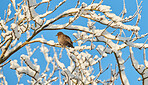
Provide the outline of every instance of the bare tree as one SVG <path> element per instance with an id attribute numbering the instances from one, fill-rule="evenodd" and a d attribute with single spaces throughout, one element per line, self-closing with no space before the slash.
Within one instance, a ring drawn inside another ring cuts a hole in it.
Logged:
<path id="1" fill-rule="evenodd" d="M 129 80 L 126 75 L 125 70 L 125 65 L 127 60 L 130 59 L 133 67 L 137 73 L 142 76 L 137 80 L 142 81 L 142 85 L 147 85 L 148 81 L 148 62 L 146 59 L 146 54 L 145 52 L 148 47 L 147 40 L 142 43 L 137 43 L 136 41 L 147 36 L 148 33 L 142 35 L 138 35 L 140 28 L 138 24 L 141 18 L 141 1 L 140 3 L 136 0 L 137 4 L 137 9 L 133 15 L 134 16 L 125 17 L 126 11 L 125 1 L 123 0 L 123 9 L 120 15 L 117 15 L 111 11 L 111 7 L 103 4 L 103 0 L 98 3 L 94 3 L 96 0 L 92 0 L 91 4 L 82 3 L 78 0 L 75 7 L 65 10 L 61 13 L 55 17 L 52 17 L 52 19 L 46 18 L 55 13 L 57 10 L 62 8 L 62 5 L 70 4 L 67 0 L 63 0 L 56 5 L 54 9 L 50 10 L 50 5 L 55 1 L 49 0 L 43 0 L 37 3 L 36 0 L 23 0 L 19 3 L 16 3 L 15 0 L 11 0 L 11 4 L 8 5 L 8 8 L 3 19 L 0 20 L 0 28 L 1 32 L 0 39 L 0 47 L 1 51 L 0 64 L 3 64 L 0 66 L 1 70 L 7 63 L 10 63 L 10 68 L 16 71 L 16 74 L 18 78 L 18 85 L 24 73 L 32 79 L 27 82 L 34 85 L 38 84 L 43 85 L 53 84 L 58 80 L 60 85 L 66 85 L 64 84 L 73 85 L 88 85 L 90 84 L 95 85 L 99 84 L 110 85 L 114 85 L 116 80 L 119 78 L 122 84 L 123 85 L 130 85 Z M 53 40 L 49 40 L 49 41 L 42 36 L 40 37 L 36 37 L 40 32 L 45 31 L 61 30 L 62 29 L 69 30 L 73 30 L 78 31 L 72 34 L 75 38 L 74 42 L 79 45 L 72 48 L 62 48 L 58 43 Z M 36 53 L 37 48 L 40 48 L 40 53 L 43 53 L 46 64 L 45 69 L 42 73 L 40 67 L 38 63 L 38 58 L 32 58 L 33 54 Z M 143 49 L 143 55 L 141 58 L 143 58 L 145 63 L 140 65 L 136 59 L 135 60 L 133 49 L 138 48 L 139 50 Z M 24 47 L 26 46 L 27 54 L 20 55 L 20 61 L 7 59 Z M 106 66 L 107 67 L 102 67 L 102 60 L 112 54 L 113 54 L 116 62 L 116 66 L 111 63 Z M 80 25 L 73 24 L 74 21 L 79 20 L 80 16 L 88 20 L 87 27 Z M 67 54 L 71 65 L 67 66 L 59 60 Z M 38 7 L 43 4 L 48 4 L 46 9 L 44 9 L 46 12 L 42 14 L 37 12 Z M 125 48 L 129 48 L 130 53 L 126 60 L 123 57 L 122 52 Z M 99 77 L 108 70 L 110 76 L 107 80 L 103 80 Z M 69 18 L 68 22 L 64 24 L 55 24 L 59 19 Z M 7 85 L 6 77 L 1 72 L 0 77 L 2 79 L 1 84 Z M 41 46 L 35 48 L 31 48 L 31 44 L 35 43 L 37 42 L 41 43 Z M 102 29 L 96 26 L 98 22 L 106 27 Z M 26 40 L 22 41 L 20 40 L 23 34 L 26 34 Z M 132 24 L 126 24 L 132 21 L 137 18 L 134 25 Z M 13 7 L 15 14 L 11 14 L 11 7 Z M 61 49 L 60 53 L 57 53 L 57 48 L 60 47 Z M 67 53 L 65 54 L 62 55 L 63 49 L 65 49 Z M 53 55 L 49 55 L 51 50 L 53 51 Z M 96 51 L 99 54 L 91 54 Z M 95 70 L 95 67 L 98 67 L 98 70 Z M 14 16 L 10 18 L 10 14 Z M 54 75 L 58 72 L 58 76 Z M 52 70 L 51 68 L 49 65 L 52 65 Z M 87 41 L 90 44 L 86 44 Z M 111 29 L 113 31 L 108 31 Z M 98 44 L 101 42 L 102 44 Z M 20 62 L 21 64 L 17 63 Z M 128 33 L 128 35 L 125 34 Z"/>

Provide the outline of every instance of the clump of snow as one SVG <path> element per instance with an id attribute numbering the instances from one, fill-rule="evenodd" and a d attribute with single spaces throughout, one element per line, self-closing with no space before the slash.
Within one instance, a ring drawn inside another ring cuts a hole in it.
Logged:
<path id="1" fill-rule="evenodd" d="M 121 78 L 122 76 L 123 81 L 125 84 L 126 85 L 130 85 L 125 73 L 125 71 L 121 71 L 121 76 L 122 74 Z"/>
<path id="2" fill-rule="evenodd" d="M 8 26 L 5 25 L 5 21 L 4 20 L 0 20 L 0 25 L 1 23 L 0 27 L 0 31 L 1 30 L 5 29 L 3 30 L 6 30 L 7 33 L 8 29 Z M 3 28 L 3 29 L 2 29 L 2 28 Z"/>
<path id="3" fill-rule="evenodd" d="M 108 12 L 113 11 L 109 9 L 112 7 L 104 5 L 100 5 L 98 8 L 98 10 L 104 13 L 104 12 Z"/>
<path id="4" fill-rule="evenodd" d="M 15 69 L 21 66 L 17 63 L 17 60 L 14 60 L 10 62 L 10 67 L 11 69 Z"/>
<path id="5" fill-rule="evenodd" d="M 34 14 L 35 18 L 32 20 L 36 20 L 34 21 L 37 22 L 39 25 L 35 28 L 37 28 L 41 25 L 43 24 L 43 20 L 37 15 L 35 16 Z"/>
<path id="6" fill-rule="evenodd" d="M 15 27 L 18 26 L 14 23 L 11 24 L 11 29 L 17 28 Z"/>
<path id="7" fill-rule="evenodd" d="M 140 78 L 139 76 L 138 81 L 141 81 L 141 77 Z"/>
<path id="8" fill-rule="evenodd" d="M 42 3 L 49 2 L 49 0 L 42 0 Z"/>
<path id="9" fill-rule="evenodd" d="M 11 48 L 12 47 L 16 44 L 17 40 L 16 38 L 11 44 Z"/>
<path id="10" fill-rule="evenodd" d="M 83 41 L 81 40 L 79 40 L 78 43 L 78 44 L 80 47 L 82 43 L 83 45 Z"/>
<path id="11" fill-rule="evenodd" d="M 40 71 L 40 66 L 38 65 L 31 64 L 33 63 L 30 61 L 30 57 L 23 54 L 22 56 L 21 54 L 21 59 L 22 59 L 26 62 L 24 63 L 28 63 L 27 64 L 30 68 L 35 70 L 36 71 Z"/>
<path id="12" fill-rule="evenodd" d="M 95 36 L 100 36 L 104 30 L 100 30 L 98 29 L 96 30 L 95 30 L 94 34 L 95 32 Z"/>
<path id="13" fill-rule="evenodd" d="M 52 40 L 51 40 L 46 43 L 49 43 L 51 45 L 55 45 L 55 42 Z"/>
<path id="14" fill-rule="evenodd" d="M 83 2 L 82 5 L 83 8 L 88 6 L 87 5 L 87 4 Z"/>
<path id="15" fill-rule="evenodd" d="M 95 55 L 94 60 L 95 58 L 95 60 L 99 58 L 98 55 Z"/>
<path id="16" fill-rule="evenodd" d="M 63 14 L 75 13 L 79 11 L 79 9 L 77 8 L 72 8 L 68 10 L 63 12 Z"/>
<path id="17" fill-rule="evenodd" d="M 91 29 L 95 28 L 94 27 L 95 22 L 93 22 L 89 19 L 88 18 L 87 26 Z"/>
<path id="18" fill-rule="evenodd" d="M 36 5 L 36 3 L 37 5 L 36 0 L 29 0 L 29 5 L 32 6 Z"/>
<path id="19" fill-rule="evenodd" d="M 33 58 L 34 63 L 37 63 L 38 59 L 37 58 Z"/>
<path id="20" fill-rule="evenodd" d="M 94 3 L 86 7 L 86 9 L 89 9 L 90 10 L 90 9 L 96 9 L 96 10 L 99 10 L 100 12 L 109 12 L 113 10 L 110 10 L 111 7 L 110 6 L 106 6 L 106 5 L 99 5 L 98 3 Z M 99 6 L 98 5 L 99 5 Z"/>
<path id="21" fill-rule="evenodd" d="M 54 54 L 55 60 L 57 64 L 61 69 L 65 69 L 65 65 L 61 62 L 58 60 L 57 55 L 56 53 Z"/>
<path id="22" fill-rule="evenodd" d="M 113 21 L 118 22 L 119 22 L 123 20 L 122 18 L 118 16 L 113 13 L 106 12 L 105 15 Z"/>
<path id="23" fill-rule="evenodd" d="M 104 57 L 108 56 L 107 55 L 104 50 L 107 48 L 103 47 L 105 46 L 99 45 L 98 46 L 96 49 L 99 53 L 101 55 Z"/>
<path id="24" fill-rule="evenodd" d="M 11 24 L 11 28 L 14 32 L 15 37 L 18 39 L 21 37 L 21 33 L 22 33 L 20 29 L 18 28 L 17 24 L 13 23 Z"/>
<path id="25" fill-rule="evenodd" d="M 4 77 L 3 74 L 0 74 L 0 78 L 3 78 Z"/>
<path id="26" fill-rule="evenodd" d="M 7 13 L 8 11 L 7 15 L 10 16 L 11 12 L 10 8 L 11 6 L 11 4 L 8 5 L 8 9 Z"/>
<path id="27" fill-rule="evenodd" d="M 41 52 L 45 53 L 44 52 L 46 53 L 49 52 L 48 48 L 46 46 L 42 45 L 40 48 Z"/>
<path id="28" fill-rule="evenodd" d="M 79 38 L 80 37 L 76 34 L 78 33 L 73 33 L 73 35 L 75 38 Z"/>

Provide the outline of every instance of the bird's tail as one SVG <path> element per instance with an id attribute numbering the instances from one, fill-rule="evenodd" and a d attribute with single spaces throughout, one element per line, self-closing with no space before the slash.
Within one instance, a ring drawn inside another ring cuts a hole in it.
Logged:
<path id="1" fill-rule="evenodd" d="M 70 44 L 67 46 L 70 47 L 74 48 L 74 46 Z"/>

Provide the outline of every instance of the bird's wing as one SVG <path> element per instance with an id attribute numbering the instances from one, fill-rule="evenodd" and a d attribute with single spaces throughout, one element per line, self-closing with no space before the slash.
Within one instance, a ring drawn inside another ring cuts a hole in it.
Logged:
<path id="1" fill-rule="evenodd" d="M 64 36 L 64 40 L 66 41 L 65 44 L 69 47 L 70 47 L 74 48 L 73 43 L 70 38 L 69 36 L 65 35 Z"/>
<path id="2" fill-rule="evenodd" d="M 69 36 L 65 35 L 64 39 L 68 42 L 68 43 L 73 44 L 73 43 L 70 38 Z"/>

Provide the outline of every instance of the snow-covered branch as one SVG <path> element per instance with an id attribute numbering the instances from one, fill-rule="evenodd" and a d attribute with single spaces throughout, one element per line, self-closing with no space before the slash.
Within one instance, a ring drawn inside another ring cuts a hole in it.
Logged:
<path id="1" fill-rule="evenodd" d="M 116 80 L 120 81 L 124 85 L 130 85 L 130 80 L 127 75 L 125 71 L 126 67 L 126 63 L 130 57 L 132 66 L 137 73 L 141 75 L 141 79 L 139 76 L 138 80 L 143 82 L 143 85 L 147 85 L 148 81 L 148 63 L 146 55 L 146 50 L 148 47 L 147 40 L 139 42 L 140 39 L 144 39 L 147 37 L 148 33 L 140 35 L 139 31 L 140 31 L 139 21 L 141 20 L 142 2 L 138 3 L 138 1 L 136 0 L 137 8 L 134 14 L 126 17 L 127 11 L 126 2 L 127 1 L 123 0 L 123 8 L 122 12 L 118 15 L 112 11 L 111 6 L 103 4 L 103 0 L 100 0 L 100 2 L 96 3 L 97 1 L 93 0 L 90 4 L 83 2 L 79 0 L 75 3 L 67 0 L 61 0 L 60 2 L 56 2 L 52 0 L 43 0 L 39 1 L 35 0 L 23 0 L 19 3 L 15 0 L 10 0 L 11 2 L 8 7 L 4 14 L 4 18 L 0 18 L 0 47 L 1 51 L 0 62 L 0 70 L 7 65 L 10 61 L 10 68 L 16 71 L 16 73 L 18 80 L 18 84 L 20 84 L 22 76 L 25 74 L 31 78 L 27 82 L 34 85 L 39 84 L 49 85 L 55 83 L 59 82 L 60 85 L 86 85 L 90 84 L 94 85 L 101 84 L 112 84 L 114 85 Z M 75 38 L 75 40 L 71 37 L 74 44 L 74 48 L 68 47 L 63 48 L 60 43 L 55 40 L 55 37 L 52 38 L 49 36 L 54 34 L 55 35 L 53 30 L 67 30 L 75 32 L 72 34 Z M 134 50 L 143 50 L 143 63 L 139 64 L 140 62 L 134 57 L 135 53 Z M 14 54 L 20 51 L 21 48 L 23 51 L 26 46 L 26 53 L 23 53 L 16 56 L 21 58 L 19 59 L 14 59 L 7 61 Z M 0 78 L 2 79 L 1 84 L 7 84 L 6 78 L 3 73 L 0 73 Z M 128 46 L 130 55 L 125 58 L 123 56 L 124 51 Z M 47 38 L 42 37 L 44 31 L 51 32 L 50 35 L 43 35 Z M 106 79 L 102 79 L 102 77 L 105 73 L 109 74 Z M 70 8 L 64 7 L 71 5 Z M 37 47 L 33 47 L 32 45 L 37 45 Z M 41 5 L 42 11 L 38 11 L 41 10 L 40 7 Z M 108 58 L 109 62 L 105 60 Z M 72 6 L 73 3 L 76 6 Z M 114 58 L 114 60 L 110 58 Z M 113 55 L 110 57 L 108 56 Z M 3 62 L 8 61 L 5 63 Z"/>

